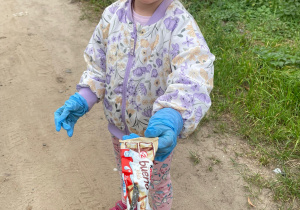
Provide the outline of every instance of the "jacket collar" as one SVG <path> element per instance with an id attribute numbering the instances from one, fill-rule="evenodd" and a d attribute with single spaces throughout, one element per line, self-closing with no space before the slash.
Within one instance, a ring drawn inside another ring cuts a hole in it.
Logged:
<path id="1" fill-rule="evenodd" d="M 163 18 L 168 7 L 173 1 L 174 0 L 164 0 L 155 11 L 151 17 L 146 25 L 150 25 L 155 23 L 159 21 L 162 17 Z M 127 16 L 130 21 L 133 22 L 132 7 L 132 1 L 134 0 L 129 0 L 127 10 Z"/>

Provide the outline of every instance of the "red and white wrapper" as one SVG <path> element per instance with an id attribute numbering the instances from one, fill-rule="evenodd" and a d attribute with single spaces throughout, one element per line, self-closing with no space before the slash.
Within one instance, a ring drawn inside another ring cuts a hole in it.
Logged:
<path id="1" fill-rule="evenodd" d="M 120 148 L 122 169 L 123 187 L 124 197 L 127 202 L 127 210 L 130 210 L 132 204 L 137 206 L 137 210 L 152 210 L 149 204 L 148 194 L 150 186 L 153 164 L 154 157 L 157 150 L 158 142 L 158 138 L 150 138 L 140 137 L 135 139 L 125 140 L 120 140 Z M 138 189 L 138 193 L 134 192 Z"/>

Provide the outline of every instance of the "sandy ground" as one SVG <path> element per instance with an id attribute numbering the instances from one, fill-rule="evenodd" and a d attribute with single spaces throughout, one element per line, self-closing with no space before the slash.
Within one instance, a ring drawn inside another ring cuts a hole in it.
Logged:
<path id="1" fill-rule="evenodd" d="M 85 66 L 83 58 L 83 52 L 96 24 L 92 24 L 87 21 L 80 21 L 80 8 L 75 4 L 70 4 L 68 0 L 1 0 L 0 5 L 0 188 L 0 210 L 24 210 L 39 209 L 43 210 L 74 209 L 109 209 L 120 197 L 120 191 L 118 175 L 114 170 L 115 166 L 112 147 L 106 121 L 102 112 L 102 104 L 95 106 L 92 111 L 78 121 L 73 138 L 68 138 L 66 132 L 55 132 L 53 112 L 62 105 L 66 99 L 75 92 L 75 87 Z M 237 138 L 216 133 L 212 124 L 207 124 L 202 127 L 197 134 L 193 135 L 190 139 L 180 140 L 176 149 L 171 172 L 173 180 L 175 198 L 173 208 L 177 210 L 195 209 L 199 210 L 228 209 L 252 209 L 247 200 L 250 193 L 246 189 L 248 184 L 244 182 L 238 170 L 232 163 L 231 158 L 253 166 L 254 170 L 260 170 L 258 164 L 235 156 L 235 151 L 243 151 L 242 147 L 248 149 L 244 142 Z M 257 209 L 276 209 L 269 192 L 265 189 L 253 202 Z M 195 166 L 190 159 L 189 151 L 199 153 L 200 163 Z"/>

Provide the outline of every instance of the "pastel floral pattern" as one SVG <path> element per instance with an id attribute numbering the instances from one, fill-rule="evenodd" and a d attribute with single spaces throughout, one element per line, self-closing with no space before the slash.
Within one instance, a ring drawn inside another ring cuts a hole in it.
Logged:
<path id="1" fill-rule="evenodd" d="M 172 49 L 170 53 L 172 56 L 172 58 L 175 58 L 179 53 L 179 46 L 176 42 L 175 44 L 172 44 Z"/>
<path id="2" fill-rule="evenodd" d="M 119 21 L 123 23 L 126 23 L 126 12 L 124 8 L 119 9 L 117 12 L 116 11 Z"/>
<path id="3" fill-rule="evenodd" d="M 151 77 L 156 78 L 158 75 L 158 73 L 156 69 L 153 69 L 151 75 Z"/>
<path id="4" fill-rule="evenodd" d="M 141 94 L 145 96 L 146 94 L 147 96 L 147 89 L 143 83 L 141 83 L 140 86 Z"/>
<path id="5" fill-rule="evenodd" d="M 164 22 L 165 26 L 168 30 L 173 31 L 175 30 L 178 24 L 179 20 L 179 18 L 177 17 L 169 17 L 165 19 Z"/>
<path id="6" fill-rule="evenodd" d="M 109 8 L 109 10 L 111 14 L 115 14 L 116 10 L 117 12 L 118 6 L 113 6 Z"/>
<path id="7" fill-rule="evenodd" d="M 212 89 L 214 69 L 213 63 L 216 58 L 211 53 L 203 36 L 198 26 L 193 18 L 178 0 L 174 0 L 169 6 L 161 19 L 151 25 L 145 26 L 139 25 L 135 31 L 129 13 L 129 0 L 119 0 L 106 8 L 84 52 L 84 57 L 87 64 L 87 69 L 83 74 L 76 88 L 88 87 L 103 101 L 105 114 L 108 121 L 124 132 L 125 128 L 142 136 L 147 127 L 149 119 L 154 113 L 165 107 L 173 108 L 180 112 L 184 120 L 184 125 L 180 137 L 184 138 L 193 132 L 211 105 L 210 93 Z M 134 49 L 134 57 L 132 63 L 128 64 L 130 50 L 133 46 L 132 39 L 137 40 Z"/>
<path id="8" fill-rule="evenodd" d="M 133 71 L 133 73 L 134 75 L 140 77 L 147 72 L 149 72 L 149 70 L 145 67 L 140 67 L 136 69 Z"/>

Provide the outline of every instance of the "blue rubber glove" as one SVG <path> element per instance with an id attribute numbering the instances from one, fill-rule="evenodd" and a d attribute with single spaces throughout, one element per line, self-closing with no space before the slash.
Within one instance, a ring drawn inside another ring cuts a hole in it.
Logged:
<path id="1" fill-rule="evenodd" d="M 162 162 L 168 157 L 175 147 L 177 143 L 177 137 L 181 131 L 183 126 L 183 120 L 180 114 L 175 110 L 171 108 L 164 108 L 155 113 L 150 119 L 148 126 L 145 132 L 145 137 L 153 138 L 154 137 L 159 137 L 158 145 L 158 149 L 155 158 L 156 161 Z M 129 134 L 131 135 L 126 135 L 122 137 L 122 140 L 126 140 L 136 138 L 140 136 L 134 133 Z"/>
<path id="2" fill-rule="evenodd" d="M 158 149 L 155 158 L 156 161 L 162 162 L 168 157 L 175 147 L 177 143 L 177 138 L 181 131 L 183 126 L 183 120 L 179 112 L 171 108 L 164 108 L 158 111 L 150 118 L 148 126 L 145 132 L 145 137 L 159 137 L 158 144 Z"/>
<path id="3" fill-rule="evenodd" d="M 56 130 L 56 131 L 60 131 L 62 126 L 65 130 L 66 130 L 69 137 L 72 137 L 74 130 L 74 126 L 79 118 L 82 116 L 87 112 L 89 108 L 87 102 L 79 93 L 75 93 L 74 95 L 70 96 L 70 98 L 66 101 L 64 105 L 55 111 L 54 115 Z"/>
<path id="4" fill-rule="evenodd" d="M 124 135 L 122 138 L 122 140 L 125 140 L 132 139 L 140 137 L 140 136 L 134 133 L 129 134 L 131 135 Z"/>

